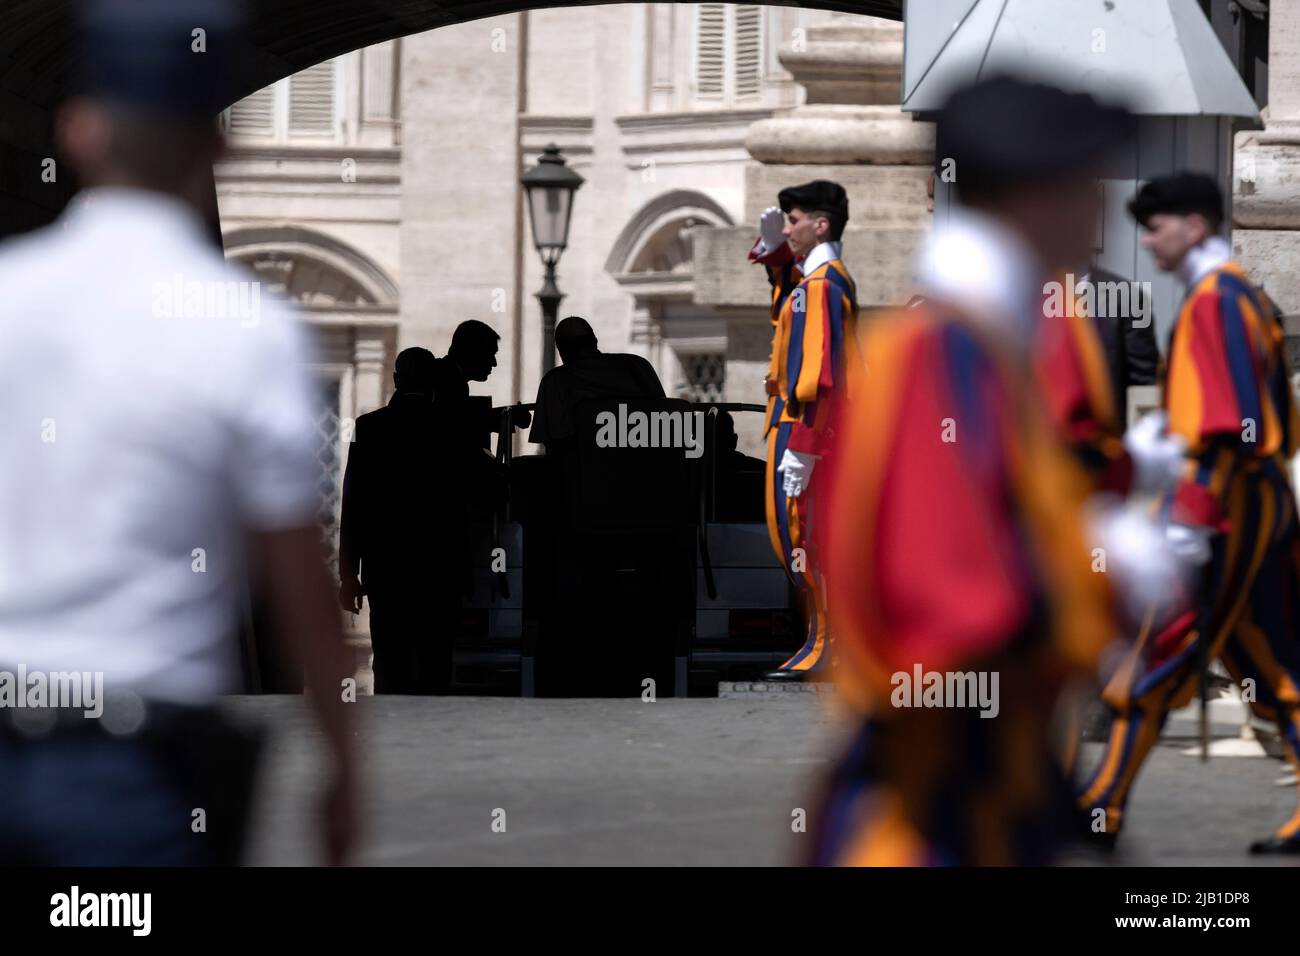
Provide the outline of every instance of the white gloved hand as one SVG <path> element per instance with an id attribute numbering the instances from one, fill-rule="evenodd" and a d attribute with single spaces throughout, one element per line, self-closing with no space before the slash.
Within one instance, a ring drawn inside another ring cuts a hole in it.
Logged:
<path id="1" fill-rule="evenodd" d="M 783 233 L 785 216 L 779 207 L 768 207 L 760 216 L 759 225 L 761 249 L 759 255 L 764 256 L 778 249 L 785 241 Z"/>
<path id="2" fill-rule="evenodd" d="M 1213 533 L 1211 529 L 1200 526 L 1177 523 L 1170 523 L 1165 530 L 1167 546 L 1176 559 L 1186 568 L 1190 570 L 1202 567 L 1210 561 L 1212 556 L 1211 540 Z"/>
<path id="3" fill-rule="evenodd" d="M 1144 493 L 1159 493 L 1171 487 L 1181 475 L 1185 466 L 1187 446 L 1182 436 L 1168 433 L 1167 416 L 1164 411 L 1155 411 L 1143 416 L 1124 434 L 1123 443 L 1133 462 L 1135 490 Z"/>
<path id="4" fill-rule="evenodd" d="M 1105 572 L 1129 619 L 1135 624 L 1141 624 L 1150 608 L 1156 607 L 1156 622 L 1167 621 L 1179 608 L 1177 604 L 1186 591 L 1192 568 L 1181 561 L 1172 550 L 1165 532 L 1145 513 L 1111 496 L 1094 496 L 1089 503 L 1089 526 L 1093 546 L 1103 550 Z"/>
<path id="5" fill-rule="evenodd" d="M 783 488 L 786 498 L 798 498 L 809 485 L 813 469 L 819 456 L 786 449 L 776 469 L 783 477 Z"/>

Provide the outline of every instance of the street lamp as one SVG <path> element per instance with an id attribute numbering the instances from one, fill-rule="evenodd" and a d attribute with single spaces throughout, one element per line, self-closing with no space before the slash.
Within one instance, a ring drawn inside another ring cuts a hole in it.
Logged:
<path id="1" fill-rule="evenodd" d="M 554 366 L 554 334 L 559 305 L 563 297 L 555 283 L 555 267 L 567 244 L 574 192 L 585 182 L 581 176 L 568 167 L 557 146 L 553 143 L 546 147 L 537 165 L 522 175 L 521 182 L 526 194 L 534 242 L 546 270 L 544 285 L 537 295 L 543 311 L 544 334 L 543 349 L 543 375 Z"/>

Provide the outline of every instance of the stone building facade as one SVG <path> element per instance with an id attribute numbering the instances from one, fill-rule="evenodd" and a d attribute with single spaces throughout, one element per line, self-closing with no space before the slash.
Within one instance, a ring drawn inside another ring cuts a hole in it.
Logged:
<path id="1" fill-rule="evenodd" d="M 757 5 L 655 3 L 531 11 L 465 23 L 378 44 L 311 67 L 243 100 L 226 113 L 231 147 L 215 176 L 226 250 L 296 299 L 321 340 L 322 431 L 387 401 L 395 352 L 417 344 L 445 354 L 453 327 L 467 317 L 485 320 L 502 334 L 498 370 L 481 390 L 499 403 L 532 400 L 541 373 L 540 262 L 533 248 L 518 178 L 553 141 L 585 182 L 576 197 L 568 250 L 560 261 L 561 313 L 588 316 L 606 349 L 642 353 L 655 365 L 670 395 L 757 402 L 768 343 L 763 276 L 751 266 L 734 276 L 697 276 L 697 236 L 704 231 L 723 231 L 743 259 L 758 211 L 805 171 L 793 166 L 774 178 L 754 178 L 751 134 L 767 120 L 821 98 L 799 83 L 801 65 L 818 59 L 819 29 L 878 23 L 901 38 L 901 25 L 867 18 Z M 757 422 L 740 421 L 744 442 L 758 449 Z M 876 98 L 897 96 L 897 69 Z M 912 201 L 924 213 L 924 193 L 912 181 Z M 855 195 L 855 215 L 868 204 Z"/>
<path id="2" fill-rule="evenodd" d="M 540 262 L 531 242 L 519 177 L 553 141 L 585 182 L 576 197 L 569 246 L 560 262 L 561 313 L 587 316 L 607 350 L 639 352 L 654 364 L 671 395 L 758 403 L 771 339 L 762 271 L 744 262 L 758 215 L 782 186 L 822 176 L 845 184 L 852 213 L 844 251 L 866 309 L 905 300 L 913 251 L 928 227 L 924 183 L 933 151 L 932 129 L 899 111 L 903 24 L 859 15 L 749 4 L 655 3 L 528 11 L 463 23 L 370 46 L 315 65 L 249 97 L 227 112 L 231 148 L 215 176 L 226 250 L 297 300 L 320 342 L 322 500 L 324 517 L 332 519 L 350 419 L 387 401 L 396 351 L 415 344 L 445 353 L 454 326 L 467 317 L 486 320 L 502 334 L 498 370 L 481 390 L 499 403 L 532 400 L 541 371 Z M 1292 267 L 1300 248 L 1300 10 L 1277 3 L 1270 12 L 1269 99 L 1263 130 L 1236 136 L 1234 225 L 1236 251 L 1287 311 L 1300 311 L 1300 274 Z M 738 417 L 743 448 L 760 454 L 758 415 Z"/>

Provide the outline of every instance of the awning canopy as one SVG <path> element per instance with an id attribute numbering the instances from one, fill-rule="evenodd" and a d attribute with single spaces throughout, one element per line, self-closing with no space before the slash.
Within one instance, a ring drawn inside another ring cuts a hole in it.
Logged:
<path id="1" fill-rule="evenodd" d="M 902 108 L 919 114 L 939 110 L 952 89 L 1000 73 L 1034 74 L 1067 89 L 1087 92 L 1110 101 L 1123 102 L 1138 114 L 1158 116 L 1227 116 L 1259 121 L 1256 104 L 1195 0 L 932 0 L 907 4 Z"/>

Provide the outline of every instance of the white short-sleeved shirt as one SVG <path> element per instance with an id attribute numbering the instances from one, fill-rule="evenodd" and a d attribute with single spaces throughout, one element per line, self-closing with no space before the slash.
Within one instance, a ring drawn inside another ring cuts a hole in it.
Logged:
<path id="1" fill-rule="evenodd" d="M 104 690 L 127 689 L 151 699 L 200 704 L 233 687 L 238 671 L 237 634 L 247 532 L 300 526 L 314 520 L 317 504 L 312 387 L 306 334 L 286 306 L 272 300 L 251 274 L 226 263 L 199 217 L 187 206 L 160 193 L 116 188 L 87 191 L 52 227 L 0 246 L 0 670 L 104 672 Z"/>

